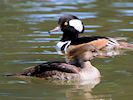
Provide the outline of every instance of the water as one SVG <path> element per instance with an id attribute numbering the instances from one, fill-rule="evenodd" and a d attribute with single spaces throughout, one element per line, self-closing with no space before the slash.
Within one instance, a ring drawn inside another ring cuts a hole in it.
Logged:
<path id="1" fill-rule="evenodd" d="M 128 42 L 133 43 L 133 31 L 132 27 L 133 23 L 133 4 L 132 0 L 102 0 L 104 1 L 96 0 L 61 0 L 12 0 L 1 0 L 0 3 L 0 48 L 1 46 L 0 53 L 0 100 L 63 100 L 131 100 L 133 97 L 133 89 L 132 85 L 133 81 L 133 69 L 132 71 L 133 63 L 132 61 L 133 57 L 133 52 L 129 51 L 122 55 L 117 56 L 110 58 L 105 58 L 95 59 L 92 61 L 93 65 L 97 67 L 101 72 L 102 77 L 101 82 L 94 87 L 90 87 L 90 85 L 68 84 L 64 82 L 57 82 L 55 83 L 44 80 L 33 78 L 14 78 L 4 77 L 3 74 L 8 73 L 12 73 L 19 72 L 23 69 L 29 66 L 33 66 L 39 63 L 56 59 L 61 60 L 65 59 L 61 56 L 57 55 L 55 48 L 55 44 L 59 41 L 62 34 L 61 32 L 57 32 L 49 35 L 47 31 L 53 28 L 57 25 L 57 21 L 59 17 L 64 14 L 73 14 L 77 16 L 82 19 L 85 25 L 85 34 L 80 34 L 83 36 L 98 35 L 102 36 L 119 37 L 124 37 L 128 38 Z"/>

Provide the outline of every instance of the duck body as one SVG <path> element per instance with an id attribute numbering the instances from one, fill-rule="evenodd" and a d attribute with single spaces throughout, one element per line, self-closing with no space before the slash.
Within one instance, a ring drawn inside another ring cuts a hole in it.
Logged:
<path id="1" fill-rule="evenodd" d="M 59 20 L 58 25 L 58 30 L 59 28 L 62 32 L 63 30 L 63 35 L 61 39 L 56 45 L 56 49 L 59 55 L 60 54 L 65 54 L 67 53 L 67 49 L 78 47 L 83 45 L 90 44 L 94 46 L 99 50 L 109 51 L 112 50 L 124 48 L 125 49 L 133 49 L 133 44 L 130 44 L 126 42 L 121 41 L 120 37 L 119 39 L 115 38 L 99 36 L 82 37 L 79 37 L 79 34 L 84 32 L 84 26 L 80 19 L 73 15 L 64 15 L 66 16 L 62 16 Z M 59 31 L 54 29 L 49 32 Z"/>
<path id="2" fill-rule="evenodd" d="M 19 73 L 17 73 L 13 76 L 24 76 L 37 77 L 46 79 L 63 80 L 91 80 L 100 79 L 100 73 L 98 69 L 93 66 L 92 66 L 90 61 L 93 57 L 94 55 L 92 51 L 94 51 L 94 49 L 96 49 L 91 46 L 83 46 L 79 48 L 81 49 L 82 49 L 82 53 L 78 48 L 70 50 L 68 53 L 68 55 L 66 57 L 66 62 L 62 62 L 56 61 L 48 62 L 37 65 L 38 66 L 29 67 L 25 69 L 21 72 Z M 72 55 L 70 58 L 71 53 Z M 89 56 L 86 56 L 87 55 Z"/>
<path id="3" fill-rule="evenodd" d="M 94 46 L 99 50 L 103 50 L 108 51 L 113 50 L 121 47 L 120 46 L 120 45 L 117 40 L 114 39 L 109 37 L 95 36 L 92 36 L 88 37 L 81 37 L 66 41 L 59 41 L 56 45 L 56 49 L 59 55 L 60 54 L 66 54 L 68 49 L 69 47 L 69 49 L 79 47 L 85 45 L 90 45 L 90 44 Z"/>
<path id="4" fill-rule="evenodd" d="M 64 80 L 68 80 L 75 79 L 76 76 L 78 79 L 79 68 L 76 67 L 72 65 L 61 62 L 57 62 L 53 61 L 55 62 L 48 62 L 40 64 L 34 67 L 30 67 L 25 69 L 22 73 L 18 73 L 18 75 L 27 76 L 37 77 L 47 79 L 53 79 Z"/>
<path id="5" fill-rule="evenodd" d="M 25 69 L 23 72 L 15 74 L 17 75 L 15 76 L 26 76 L 35 77 L 47 79 L 62 80 L 91 80 L 95 79 L 100 78 L 100 73 L 96 68 L 91 65 L 91 68 L 90 69 L 86 68 L 81 69 L 81 68 L 76 67 L 76 66 L 65 63 L 57 62 L 48 62 L 46 63 L 45 63 L 38 65 L 34 67 L 30 67 Z"/>

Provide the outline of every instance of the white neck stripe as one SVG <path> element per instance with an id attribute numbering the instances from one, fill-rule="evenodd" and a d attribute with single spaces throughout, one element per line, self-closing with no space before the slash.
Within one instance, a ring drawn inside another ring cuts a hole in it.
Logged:
<path id="1" fill-rule="evenodd" d="M 56 46 L 56 51 L 59 52 L 57 53 L 62 55 L 63 53 L 61 49 L 65 44 L 64 50 L 65 54 L 67 51 L 67 47 L 70 45 L 71 41 L 67 41 L 63 42 L 61 41 L 57 43 Z"/>

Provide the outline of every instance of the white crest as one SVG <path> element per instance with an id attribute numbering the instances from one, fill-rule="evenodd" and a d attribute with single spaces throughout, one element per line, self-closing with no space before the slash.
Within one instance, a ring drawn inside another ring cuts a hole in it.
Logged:
<path id="1" fill-rule="evenodd" d="M 82 32 L 83 30 L 83 25 L 81 21 L 82 20 L 77 19 L 73 19 L 69 21 L 69 25 L 74 27 L 77 31 Z"/>

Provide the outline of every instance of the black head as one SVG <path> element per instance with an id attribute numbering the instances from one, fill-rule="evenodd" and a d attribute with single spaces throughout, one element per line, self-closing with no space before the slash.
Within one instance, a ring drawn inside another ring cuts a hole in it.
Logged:
<path id="1" fill-rule="evenodd" d="M 66 22 L 64 21 L 68 21 L 74 19 L 79 19 L 79 18 L 73 15 L 67 14 L 68 15 L 61 16 L 58 21 L 58 25 L 60 25 L 64 23 Z"/>
<path id="2" fill-rule="evenodd" d="M 84 31 L 84 26 L 81 20 L 77 17 L 73 15 L 65 15 L 60 17 L 58 22 L 58 26 L 49 32 L 59 31 L 60 30 L 64 32 L 64 33 L 71 34 L 71 35 L 74 34 L 83 33 Z"/>

